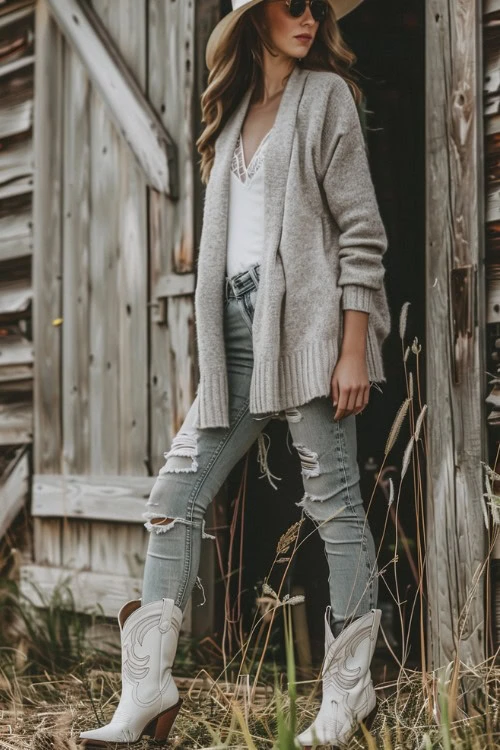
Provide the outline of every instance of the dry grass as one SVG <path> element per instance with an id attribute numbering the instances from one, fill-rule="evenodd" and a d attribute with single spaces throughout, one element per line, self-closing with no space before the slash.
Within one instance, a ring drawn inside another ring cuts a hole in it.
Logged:
<path id="1" fill-rule="evenodd" d="M 58 679 L 45 675 L 17 679 L 11 687 L 12 702 L 6 704 L 1 713 L 0 747 L 12 750 L 50 750 L 64 750 L 77 747 L 77 738 L 80 731 L 109 720 L 119 699 L 120 682 L 119 673 L 104 673 L 96 670 L 85 680 L 68 676 Z M 422 674 L 417 672 L 405 674 L 399 682 L 397 693 L 394 684 L 378 685 L 379 710 L 371 731 L 374 744 L 370 745 L 361 728 L 350 743 L 349 750 L 372 747 L 414 750 L 418 748 L 459 748 L 475 750 L 487 750 L 500 747 L 500 707 L 498 698 L 500 674 L 499 669 L 488 673 L 481 669 L 478 673 L 484 689 L 484 704 L 476 709 L 477 715 L 456 720 L 453 724 L 446 721 L 441 727 L 429 717 L 429 705 L 422 700 Z M 183 708 L 177 719 L 169 743 L 169 747 L 193 750 L 204 748 L 247 748 L 252 746 L 245 738 L 245 730 L 256 748 L 276 748 L 278 704 L 283 704 L 286 718 L 290 711 L 289 694 L 280 691 L 266 700 L 256 700 L 253 704 L 241 694 L 235 698 L 233 692 L 215 684 L 208 688 L 182 686 L 182 680 L 178 680 L 184 700 Z M 308 724 L 314 717 L 317 706 L 307 695 L 298 695 L 296 705 L 299 729 Z M 149 747 L 145 741 L 138 748 Z"/>

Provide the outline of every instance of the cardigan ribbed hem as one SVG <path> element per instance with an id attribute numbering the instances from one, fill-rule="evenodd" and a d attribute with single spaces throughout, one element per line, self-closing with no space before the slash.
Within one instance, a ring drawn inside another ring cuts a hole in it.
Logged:
<path id="1" fill-rule="evenodd" d="M 255 360 L 250 387 L 249 412 L 256 415 L 273 413 L 305 404 L 317 397 L 331 395 L 331 380 L 338 357 L 338 346 L 334 339 L 312 342 L 306 347 L 285 356 L 277 360 Z M 228 388 L 227 372 L 224 367 L 218 371 L 201 377 L 198 389 L 199 400 L 198 425 L 201 429 L 212 427 L 229 427 Z M 370 382 L 386 382 L 383 363 L 375 333 L 369 324 L 366 350 L 368 377 Z"/>
<path id="2" fill-rule="evenodd" d="M 292 353 L 276 361 L 255 361 L 251 384 L 249 409 L 251 414 L 263 414 L 300 406 L 317 397 L 330 395 L 333 371 L 338 358 L 338 349 L 336 341 L 329 339 L 310 343 L 308 347 Z M 380 355 L 373 329 L 369 325 L 366 350 L 368 377 L 370 382 L 386 382 L 382 356 Z M 275 398 L 265 398 L 270 392 Z"/>
<path id="3" fill-rule="evenodd" d="M 255 360 L 250 390 L 250 412 L 260 414 L 300 406 L 318 396 L 328 395 L 331 388 L 331 378 L 338 353 L 336 341 L 330 340 L 312 342 L 306 347 L 284 356 L 277 361 Z"/>
<path id="4" fill-rule="evenodd" d="M 371 310 L 373 291 L 371 288 L 353 284 L 347 284 L 342 286 L 342 308 L 364 311 L 369 313 Z"/>
<path id="5" fill-rule="evenodd" d="M 198 426 L 201 428 L 218 427 L 229 427 L 228 392 L 228 380 L 225 366 L 216 372 L 203 375 L 200 378 L 197 392 L 198 396 Z"/>

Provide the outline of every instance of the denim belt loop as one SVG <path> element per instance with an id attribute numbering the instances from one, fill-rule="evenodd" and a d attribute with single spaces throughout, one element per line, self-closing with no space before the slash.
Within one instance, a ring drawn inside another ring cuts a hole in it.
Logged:
<path id="1" fill-rule="evenodd" d="M 257 264 L 231 277 L 226 276 L 225 281 L 225 289 L 226 299 L 228 298 L 230 291 L 235 298 L 241 297 L 245 294 L 258 288 L 259 276 L 259 265 Z"/>

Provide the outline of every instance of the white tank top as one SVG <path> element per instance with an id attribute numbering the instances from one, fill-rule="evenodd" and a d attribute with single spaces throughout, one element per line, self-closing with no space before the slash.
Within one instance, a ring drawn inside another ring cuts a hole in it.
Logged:
<path id="1" fill-rule="evenodd" d="M 241 133 L 238 139 L 231 165 L 229 200 L 226 269 L 226 274 L 231 277 L 253 265 L 261 262 L 264 243 L 264 172 L 262 168 L 264 159 L 265 147 L 272 129 L 272 127 L 261 141 L 248 166 L 245 163 Z"/>

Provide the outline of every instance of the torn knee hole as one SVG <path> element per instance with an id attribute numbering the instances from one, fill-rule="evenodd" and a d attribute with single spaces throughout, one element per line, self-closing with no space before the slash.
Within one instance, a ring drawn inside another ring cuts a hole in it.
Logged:
<path id="1" fill-rule="evenodd" d="M 198 469 L 198 463 L 196 458 L 198 455 L 198 435 L 197 431 L 184 431 L 178 433 L 173 439 L 170 450 L 163 454 L 166 460 L 165 464 L 160 470 L 159 474 L 190 472 L 196 472 Z"/>
<path id="2" fill-rule="evenodd" d="M 164 533 L 173 528 L 176 523 L 190 524 L 191 522 L 185 519 L 177 517 L 173 518 L 157 513 L 151 512 L 145 512 L 142 517 L 146 519 L 146 521 L 144 525 L 147 530 L 159 534 Z"/>
<path id="3" fill-rule="evenodd" d="M 319 476 L 320 472 L 319 462 L 317 453 L 309 449 L 302 444 L 292 443 L 297 450 L 301 464 L 302 473 L 305 478 Z"/>
<path id="4" fill-rule="evenodd" d="M 180 517 L 170 517 L 157 513 L 148 511 L 142 514 L 146 521 L 144 524 L 145 528 L 150 532 L 161 534 L 165 533 L 173 528 L 178 523 L 193 527 L 201 525 L 200 523 Z M 215 540 L 217 538 L 205 531 L 205 519 L 203 519 L 201 523 L 202 533 L 202 538 Z"/>
<path id="5" fill-rule="evenodd" d="M 153 518 L 151 521 L 152 524 L 166 525 L 173 522 L 176 519 L 170 518 Z"/>

